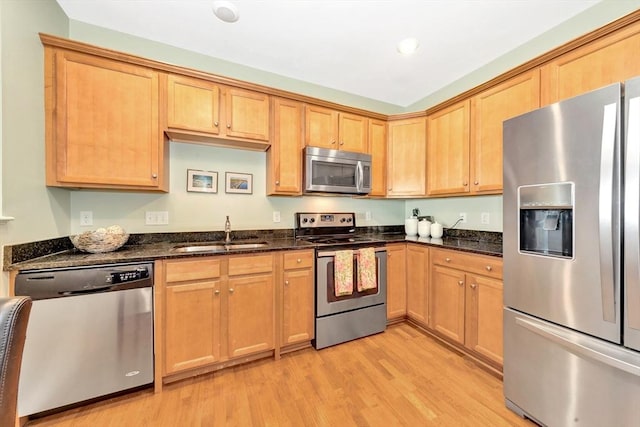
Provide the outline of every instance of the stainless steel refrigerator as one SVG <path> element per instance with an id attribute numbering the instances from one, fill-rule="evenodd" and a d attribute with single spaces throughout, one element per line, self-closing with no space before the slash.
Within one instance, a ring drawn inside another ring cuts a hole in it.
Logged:
<path id="1" fill-rule="evenodd" d="M 640 426 L 640 82 L 640 78 L 608 86 L 504 121 L 504 196 L 503 200 L 504 304 L 504 389 L 506 404 L 512 410 L 541 424 L 551 426 Z"/>

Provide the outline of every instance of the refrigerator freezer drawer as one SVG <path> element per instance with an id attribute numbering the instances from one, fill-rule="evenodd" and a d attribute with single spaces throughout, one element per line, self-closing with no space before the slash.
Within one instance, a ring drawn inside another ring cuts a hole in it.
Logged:
<path id="1" fill-rule="evenodd" d="M 550 426 L 638 426 L 638 416 L 637 409 L 640 404 L 640 353 L 571 330 L 506 308 L 504 312 L 504 390 L 506 402 L 509 408 L 542 424 Z"/>

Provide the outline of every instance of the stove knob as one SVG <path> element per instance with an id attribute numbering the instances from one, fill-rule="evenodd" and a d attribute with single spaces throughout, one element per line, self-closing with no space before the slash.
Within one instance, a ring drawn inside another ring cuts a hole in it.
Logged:
<path id="1" fill-rule="evenodd" d="M 309 221 L 310 223 L 314 223 L 315 222 L 315 218 L 310 218 Z"/>
<path id="2" fill-rule="evenodd" d="M 352 218 L 347 218 L 347 222 L 349 223 L 352 222 Z"/>
<path id="3" fill-rule="evenodd" d="M 309 222 L 308 221 L 308 219 L 307 218 L 303 218 L 302 222 L 305 223 Z"/>
<path id="4" fill-rule="evenodd" d="M 347 220 L 345 218 L 341 218 L 340 222 L 343 223 Z"/>

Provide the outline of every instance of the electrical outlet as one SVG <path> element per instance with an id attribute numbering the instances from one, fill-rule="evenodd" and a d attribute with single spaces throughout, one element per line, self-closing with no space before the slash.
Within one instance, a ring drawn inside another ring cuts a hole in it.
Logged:
<path id="1" fill-rule="evenodd" d="M 169 223 L 169 218 L 168 211 L 158 211 L 160 212 L 156 212 L 157 216 L 157 224 L 160 225 L 168 225 Z"/>
<path id="2" fill-rule="evenodd" d="M 80 225 L 83 226 L 89 226 L 93 225 L 93 215 L 92 211 L 81 211 L 80 214 Z"/>
<path id="3" fill-rule="evenodd" d="M 481 223 L 486 225 L 490 224 L 490 213 L 486 212 L 482 212 L 481 215 Z"/>
<path id="4" fill-rule="evenodd" d="M 274 223 L 278 223 L 281 222 L 281 216 L 279 211 L 274 211 L 273 214 L 273 221 Z"/>
<path id="5" fill-rule="evenodd" d="M 365 220 L 367 221 L 371 221 L 372 218 L 371 213 L 370 211 L 366 211 L 365 214 Z"/>
<path id="6" fill-rule="evenodd" d="M 466 223 L 467 221 L 467 216 L 466 212 L 460 212 L 459 215 L 460 223 Z"/>

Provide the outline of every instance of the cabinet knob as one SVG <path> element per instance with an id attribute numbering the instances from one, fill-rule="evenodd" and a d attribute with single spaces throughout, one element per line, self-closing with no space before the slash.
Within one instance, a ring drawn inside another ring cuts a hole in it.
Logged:
<path id="1" fill-rule="evenodd" d="M 460 280 L 459 279 L 458 283 L 461 287 L 464 283 L 464 281 Z"/>
<path id="2" fill-rule="evenodd" d="M 219 126 L 219 122 L 218 121 L 214 121 L 214 126 L 217 127 Z"/>
<path id="3" fill-rule="evenodd" d="M 284 283 L 285 285 L 289 285 L 289 281 L 287 279 Z"/>
<path id="4" fill-rule="evenodd" d="M 473 289 L 476 289 L 477 288 L 477 284 L 473 283 L 469 286 Z"/>
<path id="5" fill-rule="evenodd" d="M 468 184 L 465 180 L 463 183 L 463 187 L 464 185 L 466 187 Z"/>
<path id="6" fill-rule="evenodd" d="M 280 182 L 279 181 L 275 181 L 276 186 L 277 185 L 280 185 Z"/>
<path id="7" fill-rule="evenodd" d="M 344 145 L 344 142 L 340 142 L 339 145 Z"/>
<path id="8" fill-rule="evenodd" d="M 301 263 L 301 259 L 299 257 L 297 260 L 297 263 Z"/>
<path id="9" fill-rule="evenodd" d="M 452 260 L 448 257 L 446 258 L 445 259 L 446 262 L 450 262 Z"/>
<path id="10" fill-rule="evenodd" d="M 152 178 L 155 179 L 157 178 L 157 174 L 153 173 L 155 174 L 152 174 Z"/>
<path id="11" fill-rule="evenodd" d="M 229 129 L 231 128 L 231 124 L 227 124 L 226 128 L 227 126 L 227 129 Z"/>
<path id="12" fill-rule="evenodd" d="M 215 295 L 219 295 L 220 294 L 220 290 L 216 289 L 214 292 Z"/>
<path id="13" fill-rule="evenodd" d="M 333 140 L 331 142 L 332 145 L 336 144 L 336 142 L 337 141 Z"/>
<path id="14" fill-rule="evenodd" d="M 234 288 L 229 288 L 229 292 L 232 293 L 234 292 Z"/>
<path id="15" fill-rule="evenodd" d="M 476 180 L 475 182 L 474 180 L 474 185 L 478 185 L 479 183 L 480 182 Z"/>
<path id="16" fill-rule="evenodd" d="M 488 271 L 492 271 L 492 267 L 488 265 L 487 267 L 486 265 L 486 270 Z"/>

